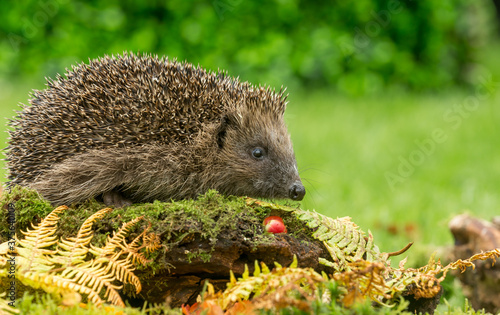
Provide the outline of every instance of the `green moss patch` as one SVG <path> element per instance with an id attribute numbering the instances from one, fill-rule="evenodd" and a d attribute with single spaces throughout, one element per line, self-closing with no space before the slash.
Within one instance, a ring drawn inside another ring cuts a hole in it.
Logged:
<path id="1" fill-rule="evenodd" d="M 270 213 L 270 209 L 247 205 L 244 197 L 224 196 L 215 191 L 210 191 L 195 200 L 185 200 L 169 202 L 156 201 L 152 203 L 136 204 L 128 207 L 115 209 L 103 219 L 94 225 L 95 235 L 92 243 L 96 245 L 102 245 L 109 234 L 119 229 L 123 223 L 131 220 L 140 216 L 144 216 L 144 220 L 131 231 L 130 237 L 134 237 L 151 223 L 151 231 L 161 236 L 162 242 L 167 249 L 180 243 L 193 236 L 208 240 L 214 245 L 220 233 L 229 234 L 234 234 L 234 238 L 245 236 L 255 242 L 264 242 L 273 235 L 264 234 L 262 226 L 263 219 Z M 16 226 L 17 231 L 29 229 L 31 222 L 36 223 L 53 210 L 52 206 L 35 191 L 17 186 L 3 195 L 0 201 L 3 216 L 8 214 L 9 208 L 15 210 Z M 57 235 L 65 237 L 73 236 L 85 220 L 97 211 L 107 206 L 92 199 L 84 203 L 72 206 L 62 213 Z M 0 224 L 0 241 L 5 241 L 8 227 L 4 219 Z M 187 258 L 191 259 L 195 256 L 199 255 L 208 261 L 210 257 L 209 253 L 202 251 L 188 253 Z"/>

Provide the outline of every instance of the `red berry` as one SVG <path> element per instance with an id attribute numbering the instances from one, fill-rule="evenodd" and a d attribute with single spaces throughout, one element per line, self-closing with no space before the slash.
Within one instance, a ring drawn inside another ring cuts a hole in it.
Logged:
<path id="1" fill-rule="evenodd" d="M 270 216 L 265 219 L 263 223 L 266 231 L 270 233 L 276 234 L 277 233 L 287 233 L 287 231 L 286 227 L 283 222 L 282 218 L 278 216 Z"/>

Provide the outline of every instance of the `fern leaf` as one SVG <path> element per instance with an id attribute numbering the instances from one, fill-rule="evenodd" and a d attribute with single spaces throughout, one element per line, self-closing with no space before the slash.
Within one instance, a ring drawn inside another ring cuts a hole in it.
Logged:
<path id="1" fill-rule="evenodd" d="M 293 295 L 298 294 L 307 299 L 314 299 L 319 291 L 316 290 L 317 286 L 326 281 L 321 275 L 317 273 L 311 268 L 297 268 L 296 266 L 284 267 L 278 267 L 271 271 L 265 264 L 261 263 L 260 272 L 256 272 L 253 276 L 247 275 L 243 276 L 236 281 L 233 275 L 227 289 L 222 294 L 218 300 L 222 309 L 227 309 L 237 302 L 247 300 L 252 296 L 252 300 L 257 304 L 259 308 L 269 309 L 274 308 L 278 305 L 285 307 L 292 305 L 290 302 L 299 300 Z M 309 307 L 304 304 L 301 305 L 305 308 Z"/>
<path id="2" fill-rule="evenodd" d="M 160 236 L 155 233 L 149 233 L 144 235 L 143 240 L 143 244 L 145 248 L 147 253 L 153 252 L 157 250 L 162 247 Z"/>
<path id="3" fill-rule="evenodd" d="M 107 266 L 105 270 L 106 273 L 114 276 L 120 281 L 124 283 L 129 283 L 133 285 L 136 289 L 136 293 L 140 293 L 142 286 L 139 279 L 133 272 L 135 268 L 129 257 L 120 260 L 118 259 L 123 253 L 118 253 L 113 256 L 109 258 L 107 262 Z"/>
<path id="4" fill-rule="evenodd" d="M 128 222 L 124 223 L 118 232 L 114 232 L 112 237 L 108 237 L 106 244 L 103 248 L 99 250 L 100 256 L 113 255 L 114 251 L 118 248 L 122 248 L 126 247 L 124 240 L 129 230 L 133 226 L 138 222 L 144 218 L 144 216 L 140 216 Z"/>
<path id="5" fill-rule="evenodd" d="M 234 274 L 232 270 L 230 270 L 230 280 L 229 284 L 235 284 L 237 280 L 236 279 Z"/>
<path id="6" fill-rule="evenodd" d="M 259 265 L 259 264 L 257 260 L 255 260 L 254 265 L 254 276 L 258 277 L 259 276 L 260 276 L 261 271 Z"/>
<path id="7" fill-rule="evenodd" d="M 139 263 L 143 265 L 145 265 L 151 261 L 147 259 L 144 255 L 138 252 L 141 248 L 148 246 L 151 248 L 156 247 L 149 244 L 147 244 L 144 240 L 145 236 L 148 235 L 147 233 L 151 226 L 151 224 L 149 224 L 149 226 L 131 242 L 123 247 L 122 248 L 121 252 L 125 254 L 128 254 L 128 258 L 132 257 L 132 263 Z M 140 239 L 144 241 L 143 242 L 142 246 L 139 246 Z"/>
<path id="8" fill-rule="evenodd" d="M 500 248 L 497 248 L 492 250 L 473 255 L 468 259 L 463 260 L 459 259 L 458 261 L 450 263 L 445 267 L 443 268 L 443 272 L 447 272 L 449 270 L 453 270 L 460 269 L 463 273 L 467 267 L 471 267 L 473 268 L 475 267 L 472 261 L 477 260 L 483 260 L 492 259 L 494 264 L 496 259 L 500 256 Z"/>
<path id="9" fill-rule="evenodd" d="M 271 272 L 267 265 L 263 262 L 261 262 L 261 269 L 263 274 L 269 274 Z"/>
<path id="10" fill-rule="evenodd" d="M 152 261 L 152 260 L 146 258 L 142 253 L 134 252 L 129 252 L 127 258 L 128 256 L 128 259 L 132 258 L 131 259 L 132 264 L 139 264 L 144 266 Z"/>
<path id="11" fill-rule="evenodd" d="M 78 292 L 90 295 L 92 293 L 89 289 L 74 283 L 73 281 L 59 277 L 59 276 L 46 273 L 30 272 L 17 274 L 17 279 L 27 286 L 29 286 L 35 289 L 43 289 L 44 291 L 53 295 L 61 297 L 64 305 L 78 304 L 81 300 L 81 296 Z M 94 298 L 93 302 L 100 305 L 102 301 L 97 295 L 97 299 Z"/>
<path id="12" fill-rule="evenodd" d="M 82 294 L 86 296 L 88 300 L 98 305 L 102 304 L 105 300 L 119 306 L 125 306 L 118 292 L 123 287 L 117 282 L 133 284 L 138 294 L 142 288 L 139 279 L 133 272 L 135 270 L 134 263 L 146 264 L 149 260 L 139 250 L 143 249 L 151 251 L 159 248 L 159 237 L 153 233 L 148 234 L 149 227 L 131 242 L 127 242 L 126 235 L 134 224 L 140 221 L 144 217 L 139 217 L 124 224 L 112 237 L 108 237 L 106 244 L 101 249 L 90 244 L 93 237 L 92 227 L 94 222 L 110 212 L 110 208 L 103 209 L 90 216 L 81 226 L 76 236 L 58 240 L 55 234 L 59 219 L 58 215 L 68 207 L 62 206 L 55 209 L 37 225 L 32 224 L 32 228 L 23 233 L 25 238 L 16 241 L 18 245 L 16 249 L 16 278 L 25 285 L 37 289 L 41 289 L 61 299 L 64 305 L 73 305 L 79 302 Z M 5 268 L 9 251 L 9 244 L 5 243 L 0 245 L 0 278 L 7 275 Z"/>
<path id="13" fill-rule="evenodd" d="M 128 244 L 126 248 L 127 250 L 132 252 L 136 251 L 142 247 L 139 247 L 139 243 L 144 237 L 147 233 L 151 227 L 151 222 L 150 224 L 149 222 L 148 227 L 145 228 L 142 233 L 137 236 L 133 241 Z"/>
<path id="14" fill-rule="evenodd" d="M 334 219 L 324 216 L 314 211 L 306 213 L 304 210 L 296 210 L 298 218 L 305 220 L 306 224 L 311 227 L 320 226 L 313 234 L 315 238 L 322 240 L 332 257 L 334 265 L 338 271 L 345 270 L 348 266 L 347 262 L 353 262 L 358 260 L 365 255 L 372 260 L 381 261 L 381 255 L 377 247 L 369 240 L 373 237 L 369 234 L 367 243 L 365 240 L 365 233 L 361 231 L 357 225 L 350 221 L 349 217 Z"/>
<path id="15" fill-rule="evenodd" d="M 55 258 L 57 262 L 63 265 L 69 265 L 78 263 L 84 261 L 88 252 L 88 248 L 87 246 L 93 238 L 93 233 L 92 228 L 93 224 L 96 220 L 101 219 L 108 213 L 112 211 L 111 207 L 100 210 L 92 215 L 84 221 L 79 230 L 76 237 L 70 237 L 66 239 L 62 238 L 58 243 L 58 254 L 66 258 L 61 262 L 60 257 Z"/>
<path id="16" fill-rule="evenodd" d="M 83 287 L 88 288 L 93 295 L 99 295 L 102 289 L 106 287 L 106 292 L 110 291 L 110 292 L 118 290 L 122 288 L 122 286 L 117 286 L 112 283 L 116 278 L 114 275 L 107 273 L 105 268 L 102 268 L 101 262 L 92 261 L 73 266 L 67 266 L 61 274 L 61 278 L 68 279 Z M 116 305 L 121 306 L 125 306 L 121 298 Z"/>
<path id="17" fill-rule="evenodd" d="M 116 290 L 109 287 L 108 287 L 106 291 L 104 296 L 106 299 L 108 301 L 115 305 L 123 307 L 125 307 L 125 305 L 121 297 L 118 292 Z"/>
<path id="18" fill-rule="evenodd" d="M 243 279 L 247 279 L 248 278 L 250 273 L 249 272 L 248 266 L 245 263 L 245 268 L 243 273 L 242 276 Z"/>
<path id="19" fill-rule="evenodd" d="M 47 271 L 51 269 L 53 264 L 47 255 L 53 254 L 57 251 L 46 249 L 44 249 L 57 243 L 57 237 L 54 236 L 59 219 L 58 215 L 68 208 L 65 206 L 60 206 L 55 209 L 36 226 L 32 223 L 32 229 L 29 229 L 25 232 L 21 231 L 25 238 L 17 241 L 16 253 L 20 256 L 18 268 L 24 272 L 34 270 L 43 271 Z"/>
<path id="20" fill-rule="evenodd" d="M 82 246 L 78 246 L 74 238 L 70 239 L 61 239 L 58 243 L 58 248 L 56 254 L 52 255 L 51 261 L 55 263 L 60 263 L 63 265 L 68 265 L 77 264 L 85 261 L 86 256 L 89 251 L 88 247 Z M 82 241 L 81 239 L 78 241 Z"/>
<path id="21" fill-rule="evenodd" d="M 7 295 L 6 294 L 5 292 L 1 294 L 0 295 L 0 315 L 6 315 L 19 314 L 20 312 L 19 310 L 11 306 L 8 301 L 3 298 Z"/>

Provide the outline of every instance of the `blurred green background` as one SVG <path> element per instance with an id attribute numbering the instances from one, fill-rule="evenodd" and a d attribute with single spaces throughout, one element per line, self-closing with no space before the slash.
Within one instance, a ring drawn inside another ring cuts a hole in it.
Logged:
<path id="1" fill-rule="evenodd" d="M 362 0 L 348 2 L 289 0 L 259 1 L 236 0 L 192 1 L 117 1 L 26 0 L 0 2 L 0 114 L 4 128 L 20 102 L 27 104 L 30 89 L 44 89 L 45 77 L 54 77 L 74 65 L 99 56 L 117 54 L 127 51 L 152 53 L 188 61 L 212 70 L 223 69 L 244 81 L 276 87 L 287 86 L 290 94 L 286 116 L 307 194 L 301 206 L 333 216 L 350 216 L 363 230 L 371 230 L 382 251 L 396 251 L 412 240 L 417 243 L 408 254 L 412 264 L 424 263 L 432 251 L 454 243 L 446 225 L 454 215 L 466 211 L 486 220 L 499 213 L 500 161 L 499 122 L 500 54 L 498 41 L 499 27 L 494 2 L 489 0 L 398 1 Z M 4 131 L 0 140 L 4 143 L 7 136 Z"/>

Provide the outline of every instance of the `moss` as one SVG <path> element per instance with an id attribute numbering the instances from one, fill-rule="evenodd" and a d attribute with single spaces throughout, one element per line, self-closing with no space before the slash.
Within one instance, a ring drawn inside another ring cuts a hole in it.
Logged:
<path id="1" fill-rule="evenodd" d="M 206 263 L 210 261 L 211 257 L 211 252 L 209 252 L 201 250 L 197 250 L 197 251 L 188 252 L 186 253 L 186 257 L 188 262 L 191 263 L 194 258 L 196 258 L 200 257 L 202 261 Z"/>
<path id="2" fill-rule="evenodd" d="M 156 201 L 152 203 L 137 204 L 124 208 L 115 209 L 104 218 L 94 224 L 94 237 L 92 241 L 93 245 L 100 246 L 104 244 L 107 237 L 120 228 L 122 224 L 140 216 L 144 216 L 143 222 L 133 227 L 130 234 L 131 239 L 151 224 L 151 231 L 161 236 L 162 242 L 166 249 L 187 240 L 187 238 L 198 236 L 209 241 L 212 246 L 217 242 L 220 233 L 240 233 L 252 241 L 256 245 L 270 241 L 273 235 L 263 234 L 262 223 L 263 219 L 270 214 L 270 209 L 263 207 L 247 205 L 245 197 L 224 196 L 212 189 L 195 200 L 186 200 L 167 202 Z M 53 210 L 52 206 L 35 191 L 17 186 L 2 196 L 0 203 L 5 216 L 11 203 L 14 207 L 16 212 L 17 230 L 25 230 L 30 227 L 31 222 L 36 223 Z M 59 227 L 56 235 L 60 237 L 66 237 L 74 236 L 84 221 L 91 215 L 106 206 L 95 200 L 90 200 L 78 205 L 73 205 L 60 215 Z M 212 250 L 199 250 L 190 252 L 185 259 L 201 258 L 205 261 L 209 261 Z M 4 219 L 0 226 L 0 233 L 4 240 L 8 227 Z"/>
<path id="3" fill-rule="evenodd" d="M 188 262 L 195 258 L 199 258 L 206 262 L 210 260 L 213 249 L 222 232 L 227 239 L 236 239 L 243 236 L 248 241 L 248 245 L 256 249 L 259 245 L 271 243 L 275 236 L 264 232 L 262 224 L 264 218 L 270 215 L 278 215 L 282 217 L 290 234 L 301 240 L 311 239 L 311 229 L 307 228 L 292 212 L 279 210 L 285 208 L 297 208 L 297 203 L 293 203 L 288 206 L 280 206 L 275 209 L 255 203 L 247 205 L 248 199 L 244 197 L 224 196 L 215 191 L 211 190 L 194 200 L 186 200 L 167 202 L 156 201 L 152 203 L 134 204 L 128 207 L 115 209 L 101 220 L 95 223 L 93 228 L 95 232 L 91 245 L 102 246 L 105 242 L 107 237 L 120 228 L 122 224 L 140 216 L 144 216 L 144 220 L 133 227 L 128 238 L 134 238 L 151 224 L 151 231 L 160 236 L 163 246 L 161 250 L 150 254 L 149 258 L 154 262 L 145 268 L 154 273 L 168 267 L 160 258 L 171 248 L 184 244 L 196 238 L 208 240 L 211 247 L 187 250 L 185 258 Z M 43 199 L 39 194 L 32 190 L 20 187 L 15 187 L 1 198 L 0 203 L 5 215 L 10 203 L 16 209 L 17 231 L 27 229 L 32 222 L 36 223 L 54 209 L 49 202 Z M 66 238 L 75 235 L 83 222 L 91 215 L 106 206 L 93 199 L 80 204 L 71 206 L 60 216 L 59 227 L 55 235 Z M 0 224 L 0 234 L 4 241 L 8 226 L 4 219 Z"/>
<path id="4" fill-rule="evenodd" d="M 34 190 L 26 188 L 20 186 L 16 186 L 11 189 L 4 191 L 0 200 L 0 206 L 5 209 L 9 203 L 14 203 L 17 208 L 25 210 L 28 208 L 33 212 L 39 213 L 43 213 L 47 211 L 51 211 L 52 207 L 48 201 L 44 199 Z"/>
<path id="5" fill-rule="evenodd" d="M 16 186 L 11 189 L 4 191 L 0 200 L 0 215 L 5 218 L 10 216 L 12 210 L 14 210 L 15 216 L 14 214 L 16 229 L 17 232 L 21 229 L 25 230 L 32 222 L 38 222 L 50 212 L 53 208 L 48 201 L 44 200 L 36 191 L 20 187 L 21 186 Z M 0 220 L 0 243 L 6 241 L 8 238 L 9 224 L 8 220 Z"/>

